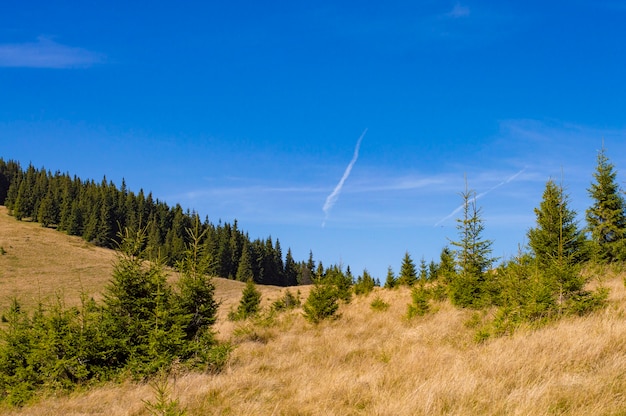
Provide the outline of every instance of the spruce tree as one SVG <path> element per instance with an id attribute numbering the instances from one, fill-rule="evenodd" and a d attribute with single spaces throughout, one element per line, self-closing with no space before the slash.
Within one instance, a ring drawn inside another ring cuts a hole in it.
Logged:
<path id="1" fill-rule="evenodd" d="M 420 261 L 419 275 L 419 279 L 423 281 L 425 281 L 429 279 L 429 271 L 428 266 L 424 257 L 422 257 Z"/>
<path id="2" fill-rule="evenodd" d="M 308 297 L 303 306 L 304 317 L 309 321 L 315 324 L 317 324 L 326 319 L 330 319 L 335 317 L 339 307 L 339 296 L 336 286 L 316 279 L 315 285 L 311 290 Z"/>
<path id="3" fill-rule="evenodd" d="M 167 366 L 177 357 L 184 356 L 186 334 L 183 328 L 184 323 L 179 309 L 175 303 L 173 293 L 167 282 L 167 277 L 159 260 L 152 261 L 145 267 L 141 258 L 145 237 L 145 228 L 134 232 L 127 230 L 120 237 L 119 259 L 115 266 L 112 279 L 105 292 L 104 299 L 104 323 L 112 346 L 107 355 L 111 366 L 127 367 L 134 375 L 139 376 L 153 373 L 159 369 Z"/>
<path id="4" fill-rule="evenodd" d="M 254 279 L 251 255 L 251 250 L 248 243 L 246 241 L 243 247 L 236 274 L 236 280 L 246 282 Z"/>
<path id="5" fill-rule="evenodd" d="M 444 284 L 449 284 L 454 278 L 457 272 L 454 257 L 454 252 L 446 245 L 442 250 L 440 256 L 440 261 L 437 268 L 437 276 L 442 280 Z"/>
<path id="6" fill-rule="evenodd" d="M 450 243 L 458 248 L 456 253 L 459 269 L 459 273 L 454 276 L 449 287 L 451 299 L 454 304 L 464 307 L 479 307 L 489 303 L 490 288 L 487 273 L 495 260 L 491 255 L 491 249 L 492 241 L 483 238 L 484 227 L 481 215 L 481 209 L 476 206 L 476 193 L 467 188 L 461 195 L 463 199 L 463 217 L 456 220 L 459 234 L 459 241 Z"/>
<path id="7" fill-rule="evenodd" d="M 384 288 L 390 289 L 396 287 L 397 283 L 397 280 L 391 266 L 388 266 L 388 267 L 385 284 L 384 283 Z"/>
<path id="8" fill-rule="evenodd" d="M 362 275 L 358 276 L 357 280 L 353 287 L 355 295 L 367 294 L 371 293 L 376 285 L 376 282 L 365 268 Z"/>
<path id="9" fill-rule="evenodd" d="M 242 292 L 242 296 L 236 312 L 228 314 L 231 320 L 242 320 L 255 315 L 260 311 L 261 294 L 258 290 L 253 280 L 248 280 Z"/>
<path id="10" fill-rule="evenodd" d="M 289 248 L 286 255 L 285 262 L 285 268 L 284 272 L 285 276 L 285 280 L 284 282 L 285 286 L 294 286 L 298 284 L 298 266 L 294 259 L 290 248 Z"/>
<path id="11" fill-rule="evenodd" d="M 40 222 L 43 227 L 47 227 L 54 222 L 53 200 L 49 192 L 43 199 L 39 205 L 38 213 L 37 217 L 37 221 Z"/>
<path id="12" fill-rule="evenodd" d="M 585 236 L 578 226 L 576 219 L 576 212 L 568 208 L 569 198 L 565 193 L 562 186 L 556 184 L 553 180 L 549 180 L 546 185 L 539 208 L 535 208 L 536 220 L 536 227 L 529 230 L 527 234 L 530 247 L 541 268 L 553 265 L 555 261 L 561 264 L 568 263 L 577 264 L 586 259 Z"/>
<path id="13" fill-rule="evenodd" d="M 215 323 L 217 316 L 218 303 L 214 297 L 215 287 L 213 281 L 208 275 L 208 267 L 207 258 L 203 254 L 203 246 L 200 242 L 209 229 L 202 230 L 197 217 L 194 229 L 187 229 L 190 242 L 187 246 L 182 260 L 177 265 L 180 272 L 178 304 L 186 318 L 184 329 L 188 340 L 196 340 L 205 334 L 210 334 L 209 326 Z"/>
<path id="14" fill-rule="evenodd" d="M 593 201 L 592 205 L 586 212 L 587 227 L 591 234 L 594 256 L 598 261 L 609 262 L 626 259 L 626 204 L 619 186 L 616 182 L 616 172 L 613 165 L 609 161 L 604 146 L 598 153 L 596 171 L 593 175 L 595 181 L 588 190 L 589 194 Z"/>
<path id="15" fill-rule="evenodd" d="M 582 293 L 584 281 L 580 274 L 580 265 L 587 257 L 585 234 L 577 227 L 576 212 L 568 208 L 569 200 L 562 187 L 555 184 L 553 180 L 548 180 L 542 201 L 535 211 L 537 218 L 537 226 L 528 231 L 529 245 L 538 267 L 542 272 L 543 284 L 548 286 L 556 298 L 556 302 L 561 308 L 572 296 Z"/>
<path id="16" fill-rule="evenodd" d="M 415 265 L 408 251 L 404 255 L 402 262 L 399 276 L 397 280 L 397 285 L 404 285 L 411 286 L 416 283 L 417 279 L 417 273 Z"/>

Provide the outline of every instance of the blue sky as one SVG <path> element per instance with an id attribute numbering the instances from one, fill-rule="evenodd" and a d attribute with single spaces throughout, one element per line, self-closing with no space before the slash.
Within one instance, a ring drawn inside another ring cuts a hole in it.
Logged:
<path id="1" fill-rule="evenodd" d="M 358 275 L 365 268 L 383 281 L 389 265 L 397 272 L 406 250 L 415 261 L 437 259 L 442 247 L 457 237 L 455 212 L 466 183 L 479 194 L 486 237 L 493 240 L 494 256 L 507 257 L 515 254 L 534 218 L 547 179 L 563 180 L 574 208 L 582 215 L 590 203 L 587 193 L 602 139 L 623 186 L 626 155 L 626 1 L 511 2 L 463 1 L 389 1 L 372 5 L 349 1 L 221 2 L 5 1 L 0 12 L 0 157 L 98 180 L 105 176 L 119 185 L 124 177 L 130 189 L 151 191 L 156 198 L 194 210 L 216 222 L 237 220 L 252 238 L 279 237 L 284 251 L 291 246 L 296 259 L 306 259 L 310 250 L 326 265 L 342 262 Z"/>

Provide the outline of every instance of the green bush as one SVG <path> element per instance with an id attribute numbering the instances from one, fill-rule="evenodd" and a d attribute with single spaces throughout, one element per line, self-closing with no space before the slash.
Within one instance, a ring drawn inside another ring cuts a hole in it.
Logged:
<path id="1" fill-rule="evenodd" d="M 586 291 L 582 291 L 571 297 L 567 306 L 567 308 L 570 313 L 582 316 L 596 310 L 603 308 L 607 302 L 609 292 L 608 288 L 600 287 L 595 292 Z"/>
<path id="2" fill-rule="evenodd" d="M 371 303 L 370 305 L 373 310 L 378 311 L 386 311 L 390 306 L 390 304 L 386 302 L 379 296 L 377 296 Z"/>
<path id="3" fill-rule="evenodd" d="M 41 305 L 32 313 L 24 313 L 16 299 L 4 316 L 6 322 L 0 330 L 0 404 L 19 406 L 26 404 L 43 389 L 54 391 L 70 391 L 78 386 L 100 381 L 131 377 L 137 379 L 148 379 L 159 372 L 167 371 L 175 361 L 188 368 L 203 368 L 209 371 L 219 371 L 227 361 L 232 348 L 227 344 L 218 344 L 210 327 L 214 310 L 211 292 L 194 293 L 198 285 L 187 285 L 191 299 L 204 299 L 206 307 L 197 315 L 180 300 L 186 298 L 174 293 L 168 282 L 164 270 L 158 262 L 146 262 L 140 259 L 136 237 L 127 233 L 102 305 L 83 295 L 80 307 L 65 308 L 61 299 L 47 308 Z M 195 326 L 199 315 L 203 319 L 201 329 Z"/>
<path id="4" fill-rule="evenodd" d="M 272 309 L 276 311 L 283 311 L 293 309 L 300 306 L 301 304 L 300 296 L 300 292 L 298 291 L 297 295 L 293 295 L 289 289 L 287 289 L 284 294 L 283 297 L 273 302 Z"/>
<path id="5" fill-rule="evenodd" d="M 339 306 L 338 302 L 339 298 L 338 291 L 334 285 L 328 284 L 323 284 L 317 283 L 312 289 L 306 301 L 303 306 L 304 314 L 305 318 L 309 321 L 316 324 L 323 320 L 335 317 Z"/>
<path id="6" fill-rule="evenodd" d="M 364 269 L 363 275 L 358 277 L 356 282 L 353 287 L 355 295 L 366 295 L 372 292 L 376 284 L 376 282 L 368 272 Z"/>

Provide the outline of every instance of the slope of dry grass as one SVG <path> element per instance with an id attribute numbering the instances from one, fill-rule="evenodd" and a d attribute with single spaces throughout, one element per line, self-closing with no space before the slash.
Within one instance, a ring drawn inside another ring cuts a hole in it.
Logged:
<path id="1" fill-rule="evenodd" d="M 0 205 L 0 246 L 7 252 L 0 256 L 0 310 L 5 310 L 13 297 L 17 297 L 24 306 L 30 307 L 40 302 L 48 302 L 55 299 L 57 294 L 70 304 L 76 304 L 80 299 L 81 290 L 90 295 L 98 295 L 110 277 L 113 267 L 114 251 L 93 246 L 78 237 L 71 237 L 51 229 L 41 227 L 38 223 L 16 221 L 13 217 L 8 216 L 6 207 Z"/>
<path id="2" fill-rule="evenodd" d="M 218 297 L 224 300 L 217 327 L 220 337 L 236 344 L 229 367 L 220 375 L 180 374 L 171 378 L 172 397 L 178 399 L 190 415 L 557 415 L 626 415 L 626 294 L 621 275 L 606 276 L 605 284 L 611 291 L 609 307 L 584 318 L 571 317 L 539 330 L 520 330 L 514 336 L 496 339 L 478 345 L 473 341 L 475 329 L 469 327 L 473 312 L 454 308 L 447 302 L 435 305 L 435 313 L 409 321 L 404 318 L 411 293 L 405 289 L 393 291 L 379 290 L 367 297 L 359 297 L 340 309 L 341 319 L 314 326 L 305 321 L 298 309 L 255 323 L 232 323 L 224 319 L 228 307 L 236 305 L 241 293 L 241 283 L 216 279 Z M 154 398 L 150 385 L 128 383 L 101 387 L 63 397 L 51 398 L 24 409 L 4 410 L 9 415 L 148 415 L 142 400 Z M 261 287 L 266 306 L 283 292 L 279 289 Z M 374 311 L 369 305 L 377 295 L 391 305 L 387 311 Z M 302 288 L 304 298 L 308 288 Z"/>

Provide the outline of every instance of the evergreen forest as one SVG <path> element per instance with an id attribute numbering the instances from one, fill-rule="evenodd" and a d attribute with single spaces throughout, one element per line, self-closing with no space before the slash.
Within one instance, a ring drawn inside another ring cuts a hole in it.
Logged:
<path id="1" fill-rule="evenodd" d="M 214 224 L 206 218 L 202 221 L 195 212 L 185 210 L 178 204 L 172 207 L 140 189 L 138 193 L 128 190 L 124 180 L 119 188 L 105 177 L 99 183 L 92 180 L 83 180 L 70 174 L 37 169 L 31 164 L 24 170 L 17 161 L 0 159 L 0 205 L 5 205 L 16 219 L 36 221 L 45 227 L 53 227 L 70 235 L 80 236 L 87 241 L 101 247 L 114 248 L 121 242 L 120 235 L 126 229 L 137 230 L 146 228 L 146 236 L 142 250 L 145 256 L 153 258 L 161 257 L 166 265 L 174 266 L 183 258 L 186 245 L 191 242 L 185 230 L 200 222 L 204 261 L 207 265 L 209 275 L 245 281 L 252 279 L 258 284 L 286 286 L 311 283 L 314 264 L 312 252 L 307 261 L 296 262 L 289 248 L 284 256 L 279 240 L 271 237 L 251 240 L 247 233 L 239 229 L 237 221 Z"/>

